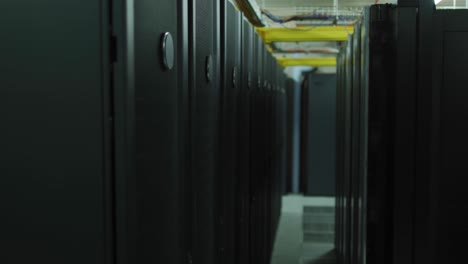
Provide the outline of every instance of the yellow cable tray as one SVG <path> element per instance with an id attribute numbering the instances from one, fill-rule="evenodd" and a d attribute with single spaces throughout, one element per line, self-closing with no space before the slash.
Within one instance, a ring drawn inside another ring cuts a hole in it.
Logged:
<path id="1" fill-rule="evenodd" d="M 267 44 L 274 42 L 298 42 L 321 41 L 346 41 L 349 35 L 354 33 L 354 29 L 353 26 L 319 26 L 315 27 L 281 28 L 269 28 L 265 27 L 256 29 L 258 33 Z"/>
<path id="2" fill-rule="evenodd" d="M 278 58 L 277 59 L 279 63 L 282 67 L 299 66 L 311 66 L 315 67 L 328 66 L 336 66 L 336 59 L 335 57 L 313 58 L 280 58 L 282 57 Z"/>

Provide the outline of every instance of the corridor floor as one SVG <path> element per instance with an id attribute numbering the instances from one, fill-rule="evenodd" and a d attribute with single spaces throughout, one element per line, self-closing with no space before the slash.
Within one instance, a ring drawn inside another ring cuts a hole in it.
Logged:
<path id="1" fill-rule="evenodd" d="M 334 252 L 334 210 L 335 202 L 334 198 L 310 197 L 306 197 L 299 195 L 287 195 L 283 197 L 283 204 L 280 222 L 277 233 L 274 250 L 272 257 L 272 264 L 336 264 Z"/>

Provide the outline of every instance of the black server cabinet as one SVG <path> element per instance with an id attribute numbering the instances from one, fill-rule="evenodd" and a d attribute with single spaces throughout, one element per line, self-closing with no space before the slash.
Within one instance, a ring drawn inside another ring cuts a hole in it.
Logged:
<path id="1" fill-rule="evenodd" d="M 236 234 L 238 230 L 237 221 L 236 203 L 239 197 L 236 191 L 236 185 L 239 177 L 238 158 L 239 145 L 238 128 L 239 124 L 238 105 L 241 82 L 240 76 L 241 58 L 241 40 L 241 13 L 237 11 L 233 5 L 226 1 L 221 1 L 221 8 L 221 82 L 222 86 L 221 91 L 221 117 L 220 158 L 220 170 L 217 188 L 219 194 L 217 197 L 218 207 L 217 224 L 217 243 L 216 241 L 218 260 L 216 263 L 235 263 L 236 251 L 235 253 Z"/>
<path id="2" fill-rule="evenodd" d="M 266 122 L 263 135 L 265 139 L 264 152 L 265 158 L 263 184 L 263 205 L 265 228 L 264 232 L 265 246 L 265 254 L 264 258 L 265 263 L 270 263 L 270 253 L 272 249 L 271 239 L 272 239 L 271 233 L 272 225 L 272 192 L 274 180 L 273 176 L 274 172 L 272 166 L 272 156 L 274 149 L 272 142 L 273 138 L 272 124 L 273 120 L 272 110 L 273 106 L 271 86 L 271 57 L 262 40 L 262 48 L 264 55 L 264 74 L 265 78 L 264 83 L 264 99 L 265 103 L 264 110 L 264 118 Z"/>
<path id="3" fill-rule="evenodd" d="M 293 168 L 293 128 L 294 124 L 293 117 L 294 108 L 293 104 L 294 80 L 288 77 L 285 81 L 286 105 L 286 128 L 287 126 L 286 135 L 286 151 L 287 155 L 286 160 L 286 178 L 284 184 L 284 193 L 291 193 L 293 190 L 293 180 L 292 176 Z"/>
<path id="4" fill-rule="evenodd" d="M 181 223 L 181 192 L 183 163 L 180 141 L 180 112 L 179 97 L 182 90 L 180 61 L 183 21 L 178 19 L 185 1 L 132 1 L 125 2 L 117 1 L 71 2 L 43 1 L 39 4 L 21 1 L 1 3 L 2 34 L 9 35 L 2 45 L 9 52 L 2 54 L 1 103 L 2 120 L 6 129 L 2 129 L 1 153 L 2 161 L 0 169 L 3 180 L 0 185 L 4 215 L 0 221 L 5 229 L 1 230 L 4 248 L 0 254 L 4 263 L 28 263 L 35 261 L 46 263 L 136 263 L 151 262 L 180 263 L 186 255 L 180 242 L 185 229 Z"/>
<path id="5" fill-rule="evenodd" d="M 336 157 L 336 202 L 335 233 L 335 246 L 337 250 L 337 260 L 342 262 L 343 244 L 343 235 L 344 231 L 343 220 L 343 174 L 344 170 L 343 161 L 344 129 L 344 98 L 343 93 L 345 85 L 344 84 L 344 65 L 343 52 L 340 52 L 337 56 L 337 88 L 336 111 L 336 126 L 337 130 L 336 149 L 337 156 Z"/>
<path id="6" fill-rule="evenodd" d="M 391 5 L 376 5 L 366 10 L 362 23 L 356 27 L 356 35 L 349 39 L 339 56 L 337 112 L 337 178 L 338 182 L 337 187 L 338 196 L 337 205 L 337 244 L 339 260 L 344 263 L 354 263 L 364 261 L 371 263 L 378 262 L 391 263 L 392 259 L 393 217 L 392 205 L 393 179 L 394 114 L 395 107 L 394 96 L 396 59 L 395 52 L 395 7 Z"/>
<path id="7" fill-rule="evenodd" d="M 260 109 L 260 98 L 259 91 L 261 84 L 260 76 L 262 69 L 262 62 L 261 57 L 259 54 L 259 38 L 255 31 L 253 37 L 253 65 L 254 83 L 252 87 L 250 106 L 250 112 L 251 116 L 250 121 L 250 139 L 251 137 L 250 152 L 251 161 L 250 164 L 250 176 L 249 180 L 250 184 L 250 200 L 249 204 L 250 212 L 250 262 L 253 263 L 260 262 L 259 258 L 262 254 L 261 247 L 261 229 L 259 224 L 259 220 L 261 217 L 259 190 L 260 186 L 259 179 L 261 175 L 261 159 L 259 134 L 261 130 Z"/>
<path id="8" fill-rule="evenodd" d="M 301 167 L 302 169 L 301 178 L 304 194 L 314 196 L 335 196 L 335 191 L 336 143 L 336 89 L 337 83 L 335 74 L 318 74 L 308 73 L 302 88 L 302 102 L 301 145 Z"/>
<path id="9" fill-rule="evenodd" d="M 276 98 L 276 107 L 275 111 L 277 118 L 275 131 L 277 131 L 276 138 L 277 151 L 276 156 L 277 161 L 275 162 L 277 171 L 276 202 L 276 209 L 275 235 L 281 213 L 282 203 L 282 195 L 285 194 L 285 189 L 287 174 L 287 97 L 285 83 L 285 74 L 283 73 L 283 69 L 274 58 L 276 73 L 276 92 L 275 90 Z"/>
<path id="10" fill-rule="evenodd" d="M 279 80 L 278 84 L 279 94 L 281 122 L 279 125 L 281 129 L 280 143 L 281 147 L 280 155 L 281 163 L 280 162 L 281 170 L 280 190 L 280 195 L 283 195 L 287 193 L 288 185 L 288 177 L 289 173 L 288 160 L 289 153 L 288 134 L 288 102 L 287 79 L 282 67 L 278 63 L 277 68 L 278 68 Z M 282 201 L 280 197 L 280 201 Z"/>
<path id="11" fill-rule="evenodd" d="M 2 36 L 0 70 L 0 117 L 2 124 L 0 131 L 0 207 L 2 211 L 0 219 L 0 256 L 1 262 L 19 264 L 36 262 L 45 263 L 111 263 L 113 254 L 111 185 L 112 165 L 109 142 L 111 137 L 110 110 L 110 73 L 108 11 L 107 1 L 79 1 L 67 2 L 47 0 L 38 2 L 21 1 L 1 1 L 0 6 L 0 32 Z"/>
<path id="12" fill-rule="evenodd" d="M 140 0 L 134 2 L 135 108 L 135 175 L 127 180 L 133 184 L 135 193 L 130 202 L 133 208 L 135 225 L 135 242 L 133 246 L 136 251 L 134 263 L 156 262 L 171 263 L 180 263 L 188 258 L 183 250 L 181 240 L 184 231 L 181 214 L 181 207 L 183 199 L 183 164 L 181 158 L 180 145 L 181 141 L 179 123 L 180 115 L 179 94 L 182 90 L 183 78 L 179 78 L 181 65 L 178 61 L 178 56 L 183 53 L 178 51 L 178 42 L 183 41 L 178 32 L 179 22 L 178 1 L 160 1 Z"/>
<path id="13" fill-rule="evenodd" d="M 236 263 L 249 263 L 250 237 L 250 190 L 251 142 L 251 95 L 253 87 L 253 46 L 253 28 L 243 16 L 242 23 L 242 65 L 241 69 L 242 83 L 240 87 L 238 106 L 239 112 L 238 127 L 239 142 L 238 159 L 238 180 L 236 184 L 237 202 L 237 218 L 238 230 L 236 238 Z"/>
<path id="14" fill-rule="evenodd" d="M 336 139 L 337 161 L 336 171 L 337 181 L 337 202 L 336 237 L 338 260 L 341 263 L 350 263 L 350 232 L 350 200 L 351 192 L 350 188 L 351 174 L 351 147 L 352 125 L 351 121 L 352 111 L 352 77 L 352 50 L 351 36 L 342 48 L 337 60 L 338 64 L 337 71 L 337 124 L 337 141 Z"/>
<path id="15" fill-rule="evenodd" d="M 368 9 L 365 9 L 364 17 L 361 24 L 356 24 L 354 29 L 353 42 L 353 65 L 357 65 L 353 70 L 353 87 L 357 87 L 353 91 L 353 99 L 354 103 L 353 108 L 353 134 L 354 138 L 353 145 L 353 166 L 352 170 L 353 176 L 352 187 L 352 200 L 351 202 L 353 210 L 352 220 L 353 226 L 352 238 L 351 261 L 354 263 L 361 263 L 365 262 L 366 246 L 366 237 L 365 233 L 366 227 L 365 217 L 366 213 L 366 204 L 367 154 L 367 128 L 366 130 L 368 111 L 368 89 L 363 76 L 363 72 L 367 71 L 368 59 L 366 54 L 368 39 L 367 35 L 368 27 L 364 26 L 368 23 L 369 16 L 367 15 Z"/>
<path id="16" fill-rule="evenodd" d="M 367 259 L 368 263 L 384 260 L 384 263 L 391 263 L 393 253 L 392 238 L 393 226 L 392 211 L 387 209 L 392 207 L 393 169 L 394 116 L 393 115 L 395 107 L 394 98 L 395 76 L 395 44 L 394 35 L 395 25 L 394 21 L 395 7 L 390 5 L 371 6 L 369 18 L 369 39 L 368 104 L 368 135 L 367 200 Z"/>
<path id="17" fill-rule="evenodd" d="M 466 189 L 467 180 L 463 177 L 468 169 L 466 158 L 468 154 L 468 142 L 467 137 L 468 127 L 465 121 L 468 115 L 468 110 L 466 102 L 467 94 L 466 86 L 468 82 L 466 61 L 468 57 L 466 50 L 468 43 L 468 25 L 467 20 L 468 10 L 437 10 L 434 16 L 435 26 L 434 30 L 433 69 L 433 86 L 428 99 L 430 103 L 423 105 L 428 110 L 423 114 L 427 117 L 431 115 L 431 133 L 426 135 L 430 137 L 430 143 L 431 163 L 424 166 L 430 166 L 429 199 L 421 199 L 430 204 L 428 213 L 432 218 L 430 222 L 431 240 L 432 258 L 431 263 L 453 262 L 464 258 L 466 239 L 468 233 L 466 212 L 467 208 Z M 428 220 L 423 218 L 416 218 L 417 224 Z"/>
<path id="18" fill-rule="evenodd" d="M 192 186 L 191 200 L 192 204 L 192 238 L 193 242 L 192 255 L 193 263 L 206 264 L 214 263 L 215 249 L 216 204 L 216 198 L 215 189 L 218 182 L 219 142 L 219 103 L 220 95 L 219 72 L 219 5 L 217 1 L 199 0 L 189 2 L 190 46 L 190 139 L 190 178 Z"/>

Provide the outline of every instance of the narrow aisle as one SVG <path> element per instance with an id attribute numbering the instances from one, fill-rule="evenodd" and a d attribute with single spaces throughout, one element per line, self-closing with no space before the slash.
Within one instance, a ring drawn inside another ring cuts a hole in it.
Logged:
<path id="1" fill-rule="evenodd" d="M 335 198 L 306 197 L 299 195 L 287 195 L 283 197 L 283 204 L 281 217 L 272 258 L 272 264 L 332 264 L 336 263 L 334 248 L 334 225 L 335 215 L 334 211 L 335 205 Z"/>

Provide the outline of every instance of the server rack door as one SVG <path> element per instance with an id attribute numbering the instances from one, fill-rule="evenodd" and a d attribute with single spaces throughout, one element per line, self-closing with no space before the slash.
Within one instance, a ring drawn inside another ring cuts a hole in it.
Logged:
<path id="1" fill-rule="evenodd" d="M 269 228 L 270 224 L 269 220 L 269 193 L 271 187 L 269 165 L 270 133 L 269 135 L 270 117 L 269 109 L 270 105 L 269 82 L 268 59 L 267 52 L 261 38 L 259 38 L 259 43 L 263 59 L 263 78 L 261 96 L 261 113 L 259 117 L 263 121 L 262 130 L 260 133 L 261 144 L 262 161 L 261 168 L 262 172 L 259 181 L 260 192 L 259 195 L 259 205 L 261 209 L 261 217 L 258 221 L 263 222 L 261 233 L 262 263 L 267 263 L 268 248 L 269 240 Z"/>
<path id="2" fill-rule="evenodd" d="M 303 175 L 305 179 L 305 194 L 319 196 L 335 196 L 335 191 L 336 144 L 336 89 L 337 83 L 335 74 L 307 74 L 308 81 L 303 88 L 304 95 L 303 99 L 304 105 L 303 135 L 302 148 L 304 148 L 303 166 L 304 170 Z"/>
<path id="3" fill-rule="evenodd" d="M 251 258 L 253 262 L 263 262 L 265 254 L 265 219 L 265 208 L 264 204 L 265 186 L 264 181 L 266 164 L 265 147 L 266 143 L 265 130 L 266 123 L 265 108 L 265 73 L 263 44 L 261 38 L 256 33 L 254 39 L 255 54 L 254 59 L 257 58 L 256 68 L 257 82 L 254 91 L 254 99 L 252 103 L 252 116 L 253 120 L 251 129 L 252 133 L 252 154 L 251 195 L 251 221 L 252 227 L 251 231 L 252 245 Z"/>
<path id="4" fill-rule="evenodd" d="M 307 191 L 309 182 L 307 169 L 308 165 L 308 161 L 309 149 L 307 146 L 309 145 L 308 130 L 308 125 L 309 113 L 308 108 L 309 88 L 309 84 L 311 81 L 311 75 L 307 74 L 304 79 L 301 85 L 301 101 L 300 106 L 301 110 L 300 119 L 300 140 L 301 144 L 300 149 L 300 189 L 301 193 L 308 194 Z"/>
<path id="5" fill-rule="evenodd" d="M 112 263 L 112 232 L 110 183 L 111 169 L 110 149 L 107 143 L 110 138 L 109 109 L 109 99 L 110 60 L 108 56 L 108 10 L 107 1 L 20 1 L 1 1 L 0 6 L 0 32 L 2 36 L 0 70 L 0 117 L 2 124 L 0 131 L 0 205 L 2 212 L 0 219 L 0 242 L 2 246 L 0 257 L 2 263 L 96 263 Z"/>
<path id="6" fill-rule="evenodd" d="M 361 136 L 361 119 L 363 118 L 361 108 L 366 104 L 361 99 L 362 88 L 360 82 L 360 67 L 359 67 L 361 58 L 360 53 L 360 46 L 361 44 L 360 27 L 357 23 L 354 28 L 352 54 L 353 69 L 352 73 L 353 77 L 352 106 L 352 146 L 351 187 L 351 229 L 351 236 L 350 253 L 351 263 L 360 263 L 359 259 L 360 243 L 361 238 L 360 233 L 361 228 L 360 221 L 360 189 L 361 171 L 362 167 L 361 162 L 361 152 L 366 150 L 362 148 L 361 140 L 365 140 Z"/>
<path id="7" fill-rule="evenodd" d="M 335 245 L 337 249 L 337 260 L 342 262 L 343 242 L 343 215 L 342 211 L 343 205 L 342 201 L 343 193 L 343 178 L 344 168 L 343 157 L 344 127 L 344 98 L 343 94 L 344 88 L 343 82 L 344 78 L 343 64 L 344 66 L 343 54 L 341 51 L 337 56 L 337 103 L 336 107 L 337 111 L 337 124 L 336 122 L 337 129 L 336 150 L 337 154 L 336 171 L 336 181 L 337 179 L 336 191 L 337 195 L 336 200 L 336 217 L 335 228 L 336 232 L 335 237 Z"/>
<path id="8" fill-rule="evenodd" d="M 241 70 L 242 78 L 242 84 L 240 88 L 239 101 L 238 100 L 239 108 L 238 130 L 239 138 L 239 171 L 238 180 L 236 184 L 237 199 L 238 203 L 237 208 L 238 215 L 237 220 L 239 230 L 236 239 L 236 263 L 249 263 L 249 253 L 250 243 L 249 239 L 250 229 L 249 221 L 250 217 L 250 175 L 251 157 L 250 153 L 251 139 L 250 135 L 251 119 L 251 91 L 253 84 L 253 32 L 252 27 L 244 17 L 242 20 L 242 66 Z"/>
<path id="9" fill-rule="evenodd" d="M 467 180 L 461 175 L 465 175 L 468 168 L 466 161 L 468 154 L 468 142 L 467 137 L 468 127 L 465 121 L 468 115 L 468 111 L 466 103 L 467 93 L 466 86 L 468 82 L 466 61 L 468 57 L 466 50 L 468 43 L 468 24 L 466 18 L 468 14 L 468 10 L 446 10 L 442 11 L 438 10 L 435 15 L 436 26 L 435 35 L 433 74 L 432 104 L 426 106 L 432 106 L 432 111 L 424 115 L 432 115 L 432 131 L 431 135 L 432 171 L 430 186 L 430 215 L 433 216 L 431 230 L 434 240 L 432 240 L 435 258 L 431 263 L 453 262 L 463 258 L 464 247 L 468 231 L 466 224 L 468 219 L 465 213 L 467 209 L 466 192 Z M 417 219 L 416 223 L 424 221 L 424 219 Z"/>
<path id="10" fill-rule="evenodd" d="M 393 187 L 393 178 L 392 173 L 393 167 L 394 121 L 394 112 L 395 62 L 394 19 L 394 7 L 390 5 L 376 5 L 371 7 L 370 12 L 369 45 L 369 117 L 368 173 L 368 232 L 368 247 L 367 262 L 372 263 L 377 261 L 385 263 L 391 263 L 393 254 L 392 241 L 392 230 L 393 220 L 391 210 L 386 209 L 392 207 L 391 191 Z"/>
<path id="11" fill-rule="evenodd" d="M 294 110 L 293 106 L 294 86 L 294 79 L 287 78 L 285 82 L 285 88 L 287 103 L 286 117 L 287 127 L 286 135 L 287 139 L 287 170 L 285 188 L 285 192 L 288 193 L 293 191 L 293 129 L 294 123 L 293 116 Z"/>
<path id="12" fill-rule="evenodd" d="M 346 77 L 344 82 L 345 86 L 345 90 L 344 94 L 345 98 L 344 107 L 345 126 L 344 145 L 344 163 L 343 186 L 343 204 L 344 212 L 343 210 L 344 232 L 343 236 L 344 240 L 344 259 L 345 263 L 350 263 L 351 231 L 352 233 L 351 208 L 351 187 L 352 145 L 352 110 L 353 104 L 352 100 L 353 86 L 353 77 L 352 73 L 353 65 L 352 49 L 353 45 L 353 39 L 349 36 L 345 50 L 345 65 L 344 70 Z"/>
<path id="13" fill-rule="evenodd" d="M 188 0 L 178 0 L 178 34 L 179 38 L 178 43 L 178 54 L 179 72 L 178 76 L 179 80 L 179 88 L 178 92 L 179 100 L 179 149 L 180 153 L 179 158 L 180 162 L 179 173 L 181 173 L 183 181 L 180 187 L 180 191 L 182 194 L 180 203 L 180 217 L 182 217 L 180 233 L 182 233 L 181 239 L 183 254 L 183 258 L 187 259 L 184 263 L 188 263 L 192 257 L 191 250 L 192 231 L 191 196 L 191 186 L 189 166 L 191 154 L 190 147 L 190 131 L 189 126 L 190 115 L 189 76 L 190 62 L 189 53 L 189 18 Z"/>
<path id="14" fill-rule="evenodd" d="M 180 83 L 178 57 L 182 53 L 178 48 L 179 37 L 178 30 L 178 1 L 160 1 L 140 0 L 134 2 L 135 62 L 135 72 L 136 158 L 136 172 L 130 180 L 135 187 L 135 195 L 130 203 L 135 209 L 135 258 L 134 263 L 160 262 L 167 263 L 180 263 L 186 255 L 182 250 L 180 239 L 184 230 L 180 221 L 182 195 L 181 190 L 183 182 L 181 170 L 182 164 L 180 157 L 179 102 Z"/>
<path id="15" fill-rule="evenodd" d="M 215 236 L 215 185 L 218 169 L 218 158 L 219 126 L 218 122 L 219 104 L 219 45 L 218 33 L 219 17 L 219 7 L 218 2 L 205 0 L 190 1 L 190 51 L 191 65 L 190 90 L 190 134 L 191 156 L 190 166 L 192 186 L 193 242 L 193 263 L 209 264 L 214 262 L 215 250 L 214 240 Z"/>
<path id="16" fill-rule="evenodd" d="M 272 129 L 273 119 L 272 90 L 271 57 L 262 40 L 262 45 L 264 52 L 265 60 L 267 68 L 266 67 L 265 104 L 265 115 L 264 117 L 266 121 L 265 132 L 266 143 L 265 148 L 265 165 L 264 188 L 265 192 L 263 205 L 265 214 L 265 253 L 265 262 L 270 264 L 270 253 L 272 249 L 272 232 L 271 234 L 272 226 L 272 193 L 274 184 L 272 156 L 274 148 L 273 141 L 273 133 Z"/>
<path id="17" fill-rule="evenodd" d="M 216 243 L 218 255 L 218 259 L 216 263 L 234 263 L 235 259 L 236 211 L 236 183 L 239 171 L 238 168 L 238 147 L 239 143 L 238 130 L 238 101 L 240 86 L 241 44 L 241 13 L 237 11 L 233 5 L 226 1 L 221 2 L 221 27 L 222 31 L 221 38 L 221 49 L 222 85 L 221 122 L 220 155 L 220 175 L 217 187 L 219 194 L 217 201 L 218 201 L 218 238 Z"/>
<path id="18" fill-rule="evenodd" d="M 259 235 L 258 236 L 257 219 L 259 218 L 258 199 L 258 171 L 259 163 L 258 144 L 258 136 L 257 136 L 259 128 L 258 115 L 258 104 L 259 98 L 258 94 L 259 82 L 258 77 L 259 73 L 258 46 L 258 38 L 254 31 L 253 36 L 253 69 L 252 69 L 254 76 L 251 94 L 250 109 L 250 136 L 251 140 L 250 149 L 250 155 L 251 159 L 250 166 L 250 175 L 249 180 L 250 190 L 249 213 L 250 237 L 249 241 L 250 245 L 249 252 L 249 262 L 253 263 L 258 262 L 254 255 L 260 252 L 258 239 Z"/>
<path id="19" fill-rule="evenodd" d="M 367 168 L 368 164 L 368 132 L 369 100 L 369 81 L 368 77 L 369 69 L 369 24 L 370 14 L 369 16 L 370 8 L 364 9 L 364 14 L 360 30 L 360 76 L 355 76 L 360 79 L 361 99 L 361 121 L 360 125 L 361 129 L 361 145 L 360 162 L 361 166 L 360 183 L 360 198 L 362 202 L 360 205 L 361 211 L 360 213 L 361 223 L 360 237 L 361 235 L 360 248 L 358 254 L 360 260 L 359 261 L 363 263 L 367 263 L 367 184 L 368 172 Z"/>
<path id="20" fill-rule="evenodd" d="M 393 203 L 399 206 L 394 206 L 393 212 L 394 216 L 393 239 L 394 251 L 394 263 L 405 264 L 416 263 L 413 256 L 414 252 L 414 240 L 415 234 L 413 225 L 415 212 L 414 208 L 415 176 L 414 169 L 416 156 L 415 151 L 416 141 L 414 137 L 416 136 L 416 94 L 417 86 L 416 82 L 418 75 L 416 74 L 417 68 L 416 64 L 417 58 L 418 31 L 417 24 L 419 11 L 417 7 L 398 7 L 397 41 L 396 54 L 397 60 L 396 71 L 395 102 L 398 107 L 395 108 L 395 149 L 394 155 L 395 159 L 394 180 L 394 186 L 399 186 L 393 189 Z M 425 255 L 430 259 L 433 257 Z"/>

